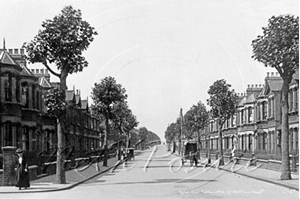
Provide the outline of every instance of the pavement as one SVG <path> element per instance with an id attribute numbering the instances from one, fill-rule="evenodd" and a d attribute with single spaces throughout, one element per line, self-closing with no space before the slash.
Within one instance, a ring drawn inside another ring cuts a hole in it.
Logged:
<path id="1" fill-rule="evenodd" d="M 108 160 L 108 166 L 106 167 L 102 166 L 102 162 L 97 165 L 100 166 L 100 171 L 96 164 L 94 164 L 76 169 L 66 171 L 67 184 L 55 184 L 55 174 L 46 176 L 30 182 L 31 188 L 18 190 L 18 188 L 13 186 L 6 186 L 0 187 L 0 194 L 17 193 L 49 192 L 54 191 L 60 191 L 70 189 L 82 183 L 103 173 L 108 172 L 112 169 L 115 169 L 118 165 L 122 164 L 122 161 L 118 161 L 116 156 Z M 206 169 L 218 169 L 223 170 L 228 172 L 232 172 L 237 174 L 269 183 L 285 187 L 291 189 L 299 191 L 299 175 L 291 174 L 293 180 L 280 180 L 280 172 L 261 168 L 252 166 L 247 167 L 242 165 L 237 165 L 230 163 L 223 166 L 217 168 L 213 165 L 211 167 L 205 167 Z M 205 166 L 207 162 L 206 158 L 200 158 L 198 167 Z M 139 154 L 142 151 L 135 151 L 135 156 Z M 214 162 L 212 159 L 212 165 Z"/>
<path id="2" fill-rule="evenodd" d="M 260 168 L 259 164 L 255 166 L 248 166 L 238 164 L 234 164 L 233 162 L 228 163 L 223 166 L 221 166 L 217 167 L 216 160 L 211 160 L 211 165 L 207 166 L 208 159 L 206 158 L 201 158 L 198 162 L 198 167 L 202 167 L 208 169 L 211 167 L 211 169 L 216 169 L 223 170 L 229 172 L 238 174 L 247 177 L 262 181 L 280 186 L 299 191 L 299 176 L 300 175 L 291 173 L 292 180 L 281 180 L 280 178 L 281 172 L 267 169 Z M 189 165 L 189 162 L 186 164 Z"/>
<path id="3" fill-rule="evenodd" d="M 116 156 L 108 159 L 108 166 L 102 166 L 103 164 L 102 162 L 96 163 L 89 165 L 84 166 L 79 168 L 66 171 L 66 176 L 67 184 L 55 184 L 55 174 L 45 176 L 35 180 L 30 181 L 30 187 L 26 189 L 22 188 L 21 190 L 14 186 L 4 186 L 0 187 L 0 194 L 5 194 L 14 193 L 12 194 L 21 193 L 46 192 L 59 191 L 70 189 L 91 179 L 99 175 L 114 169 L 119 165 L 123 163 L 123 161 L 118 160 Z M 135 156 L 141 152 L 139 149 L 134 151 Z"/>

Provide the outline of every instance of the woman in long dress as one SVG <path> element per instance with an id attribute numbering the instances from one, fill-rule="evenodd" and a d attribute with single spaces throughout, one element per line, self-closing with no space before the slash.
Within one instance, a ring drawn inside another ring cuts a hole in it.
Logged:
<path id="1" fill-rule="evenodd" d="M 30 187 L 29 173 L 28 168 L 28 163 L 25 157 L 24 156 L 24 152 L 22 149 L 18 149 L 16 152 L 18 156 L 17 166 L 16 175 L 16 182 L 15 186 L 19 188 L 19 191 L 23 186 L 26 190 L 29 186 Z"/>

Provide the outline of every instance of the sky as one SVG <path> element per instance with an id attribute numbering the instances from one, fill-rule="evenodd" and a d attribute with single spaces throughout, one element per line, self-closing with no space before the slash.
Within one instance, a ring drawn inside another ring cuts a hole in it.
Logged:
<path id="1" fill-rule="evenodd" d="M 244 93 L 249 84 L 264 84 L 264 79 L 268 72 L 275 72 L 273 68 L 268 68 L 251 58 L 252 52 L 251 43 L 258 35 L 262 35 L 262 27 L 267 26 L 269 17 L 284 14 L 292 14 L 299 17 L 299 1 L 294 0 L 189 0 L 52 0 L 0 0 L 0 41 L 5 37 L 6 48 L 21 48 L 24 42 L 30 42 L 41 28 L 42 22 L 59 14 L 64 7 L 70 5 L 76 9 L 80 9 L 82 13 L 82 18 L 90 23 L 98 33 L 88 49 L 83 54 L 90 65 L 79 73 L 68 76 L 67 83 L 69 90 L 74 88 L 80 91 L 82 99 L 89 98 L 89 104 L 93 104 L 90 95 L 95 82 L 99 83 L 104 77 L 111 76 L 127 90 L 129 107 L 139 122 L 139 127 L 145 127 L 164 139 L 164 134 L 168 125 L 177 120 L 181 107 L 184 113 L 200 101 L 205 104 L 209 96 L 207 92 L 210 86 L 217 80 L 225 79 L 237 93 Z M 51 81 L 59 81 L 52 76 Z M 28 64 L 28 68 L 34 67 L 39 68 Z M 0 48 L 4 46 L 0 42 Z"/>

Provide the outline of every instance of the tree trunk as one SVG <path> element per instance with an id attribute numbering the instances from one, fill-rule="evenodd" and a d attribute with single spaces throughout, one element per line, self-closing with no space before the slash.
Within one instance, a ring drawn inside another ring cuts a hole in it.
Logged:
<path id="1" fill-rule="evenodd" d="M 108 110 L 107 109 L 105 116 L 106 129 L 105 133 L 104 144 L 104 155 L 103 166 L 108 166 L 108 153 L 107 142 L 107 138 L 110 133 L 109 118 L 108 114 Z"/>
<path id="2" fill-rule="evenodd" d="M 61 115 L 57 122 L 57 136 L 58 140 L 57 141 L 57 155 L 56 174 L 56 183 L 59 184 L 65 184 L 66 182 L 65 170 L 64 167 L 65 155 L 64 151 L 65 147 L 65 142 L 63 130 L 62 123 L 63 120 Z"/>
<path id="3" fill-rule="evenodd" d="M 224 165 L 223 149 L 223 144 L 222 139 L 223 141 L 222 136 L 222 126 L 224 125 L 220 124 L 219 123 L 218 135 L 219 139 L 218 140 L 219 156 L 220 161 L 219 165 Z"/>
<path id="4" fill-rule="evenodd" d="M 198 139 L 199 146 L 198 153 L 199 153 L 198 156 L 200 159 L 200 152 L 202 151 L 200 151 L 202 147 L 201 138 L 201 134 L 200 130 L 197 131 Z"/>
<path id="5" fill-rule="evenodd" d="M 58 137 L 57 144 L 57 155 L 56 174 L 56 183 L 61 184 L 65 184 L 66 182 L 66 178 L 64 166 L 65 158 L 65 152 L 64 154 L 65 146 L 65 131 L 64 133 L 65 127 L 65 121 L 66 111 L 64 111 L 58 116 L 57 129 L 57 139 Z M 65 92 L 67 88 L 66 83 L 66 81 L 68 73 L 67 71 L 63 71 L 61 72 L 60 83 L 60 90 L 63 94 L 63 99 L 61 100 L 65 101 Z"/>
<path id="6" fill-rule="evenodd" d="M 207 151 L 208 155 L 207 154 L 208 157 L 208 164 L 212 163 L 211 162 L 210 149 L 210 136 L 208 136 L 208 142 L 207 147 L 208 153 Z"/>
<path id="7" fill-rule="evenodd" d="M 282 129 L 282 135 L 281 133 L 282 139 L 282 160 L 281 173 L 281 177 L 280 175 L 281 180 L 288 180 L 292 179 L 291 176 L 290 166 L 289 153 L 289 131 L 288 112 L 288 99 L 289 83 L 290 83 L 289 79 L 283 78 L 282 93 L 281 92 L 282 98 L 281 97 L 282 103 L 282 125 L 281 123 Z"/>

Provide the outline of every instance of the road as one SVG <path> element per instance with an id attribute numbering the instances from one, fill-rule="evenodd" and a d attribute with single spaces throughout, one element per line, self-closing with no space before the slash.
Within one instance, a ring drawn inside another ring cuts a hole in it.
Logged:
<path id="1" fill-rule="evenodd" d="M 298 198 L 299 192 L 261 181 L 245 177 L 225 171 L 211 168 L 180 166 L 180 162 L 177 156 L 167 153 L 165 145 L 161 145 L 156 147 L 146 150 L 135 157 L 135 161 L 130 161 L 125 165 L 120 166 L 113 171 L 98 176 L 72 189 L 62 191 L 42 193 L 32 193 L 11 195 L 1 195 L 1 199 L 23 198 L 52 199 L 68 198 L 77 199 L 82 199 L 86 198 L 90 199 L 131 198 L 129 199 L 150 198 L 229 198 L 256 198 L 261 198 L 265 199 L 270 198 Z"/>

